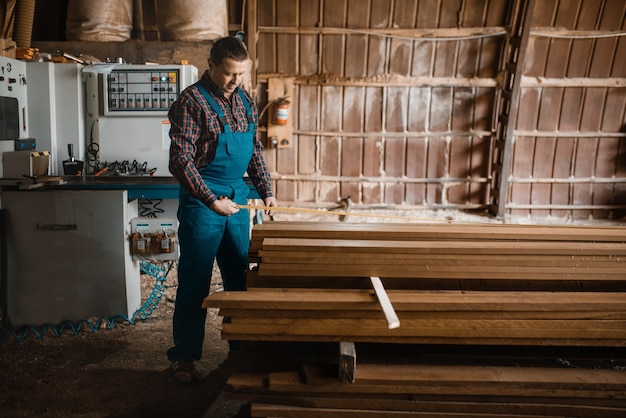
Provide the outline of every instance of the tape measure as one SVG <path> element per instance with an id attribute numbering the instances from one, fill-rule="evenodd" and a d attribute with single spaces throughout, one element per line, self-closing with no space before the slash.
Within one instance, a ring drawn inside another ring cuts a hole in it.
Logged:
<path id="1" fill-rule="evenodd" d="M 454 221 L 450 219 L 440 220 L 429 218 L 425 218 L 396 215 L 390 215 L 367 213 L 360 213 L 341 211 L 330 211 L 318 209 L 310 209 L 302 208 L 286 207 L 255 205 L 244 205 L 238 204 L 237 207 L 244 209 L 252 209 L 275 212 L 282 212 L 309 213 L 322 215 L 345 216 L 370 217 L 379 218 L 386 218 L 418 221 L 439 222 L 450 223 Z"/>

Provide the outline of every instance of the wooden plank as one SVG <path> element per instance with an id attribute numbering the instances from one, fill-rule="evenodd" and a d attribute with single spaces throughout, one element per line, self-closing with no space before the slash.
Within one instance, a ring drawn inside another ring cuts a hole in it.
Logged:
<path id="1" fill-rule="evenodd" d="M 257 54 L 251 58 L 255 59 L 256 71 L 253 70 L 255 76 L 259 73 L 277 73 L 277 57 L 278 53 L 276 50 L 276 34 L 257 32 L 255 34 L 257 38 L 256 47 L 253 51 Z M 274 26 L 277 14 L 275 8 L 275 2 L 272 0 L 255 0 L 249 2 L 249 12 L 256 12 L 254 22 L 259 26 Z M 251 29 L 258 29 L 257 26 Z"/>
<path id="2" fill-rule="evenodd" d="M 570 345 L 570 341 L 576 341 L 573 345 L 610 346 L 616 341 L 621 341 L 622 346 L 626 340 L 625 321 L 583 321 L 577 321 L 507 320 L 439 320 L 434 324 L 427 320 L 403 320 L 403 326 L 389 331 L 385 320 L 354 319 L 326 319 L 272 318 L 265 321 L 250 319 L 234 321 L 223 325 L 222 339 L 233 340 L 286 341 L 314 341 L 337 342 L 347 340 L 362 342 L 414 343 L 431 339 L 449 344 L 498 344 L 516 341 L 516 345 L 541 344 L 543 340 L 548 345 L 561 341 L 560 345 Z"/>
<path id="3" fill-rule="evenodd" d="M 345 64 L 345 77 L 351 77 L 362 78 L 366 76 L 367 72 L 367 54 L 362 53 L 367 49 L 368 41 L 368 36 L 363 34 L 354 33 L 346 37 Z M 353 1 L 349 1 L 347 6 L 346 19 L 346 27 L 357 30 L 367 28 L 368 26 L 368 8 L 359 3 Z"/>
<path id="4" fill-rule="evenodd" d="M 406 175 L 411 178 L 427 178 L 427 173 L 428 141 L 424 138 L 408 138 L 406 149 L 407 158 L 406 163 Z M 429 107 L 431 89 L 420 87 L 409 87 L 409 108 L 415 108 L 420 109 Z M 425 201 L 426 184 L 406 184 L 406 202 L 409 204 L 421 205 Z M 407 124 L 409 131 L 424 131 L 428 129 L 428 120 L 426 112 L 408 112 L 407 117 Z"/>
<path id="5" fill-rule="evenodd" d="M 394 237 L 409 240 L 421 240 L 435 238 L 457 239 L 470 236 L 474 239 L 485 239 L 489 240 L 500 239 L 520 241 L 526 240 L 565 241 L 626 242 L 626 227 L 617 225 L 611 226 L 566 226 L 544 225 L 519 225 L 488 223 L 404 223 L 400 224 L 386 223 L 356 223 L 344 224 L 333 222 L 318 222 L 273 221 L 255 225 L 252 230 L 252 236 L 275 237 L 288 236 L 305 238 L 310 237 L 329 238 L 349 233 L 351 238 L 387 239 Z"/>
<path id="6" fill-rule="evenodd" d="M 364 116 L 365 90 L 363 88 L 351 87 L 345 87 L 344 92 L 343 129 L 349 132 L 363 132 Z M 357 138 L 343 137 L 341 144 L 341 161 L 340 165 L 341 175 L 347 177 L 357 178 L 361 176 L 363 172 L 363 138 Z M 342 185 L 342 190 L 341 194 L 342 198 L 350 196 L 353 201 L 360 201 L 360 196 L 357 185 L 355 192 L 345 193 Z"/>
<path id="7" fill-rule="evenodd" d="M 512 254 L 505 257 L 494 257 L 493 255 L 479 254 L 429 254 L 425 256 L 418 254 L 411 255 L 403 254 L 386 254 L 382 259 L 374 259 L 371 254 L 365 253 L 351 254 L 349 259 L 340 253 L 330 253 L 323 251 L 299 251 L 295 250 L 288 253 L 280 250 L 276 251 L 267 249 L 259 250 L 258 254 L 264 262 L 271 263 L 292 262 L 315 263 L 328 262 L 332 264 L 348 264 L 365 262 L 369 264 L 387 264 L 391 262 L 399 264 L 457 265 L 462 266 L 484 266 L 487 262 L 493 266 L 507 266 L 524 265 L 529 267 L 536 266 L 549 266 L 588 267 L 603 267 L 626 268 L 626 260 L 610 255 L 573 256 L 565 255 L 522 255 Z"/>
<path id="8" fill-rule="evenodd" d="M 345 36 L 341 35 L 324 35 L 322 39 L 323 45 L 321 50 L 322 58 L 322 72 L 338 76 L 344 76 L 344 70 L 345 42 Z M 345 27 L 346 18 L 345 14 L 347 10 L 346 4 L 347 0 L 338 0 L 331 2 L 324 2 L 322 21 L 321 22 L 324 26 L 333 27 Z"/>
<path id="9" fill-rule="evenodd" d="M 504 312 L 509 311 L 538 311 L 555 312 L 562 311 L 569 312 L 577 310 L 581 312 L 607 311 L 612 312 L 626 312 L 626 295 L 621 292 L 569 292 L 457 291 L 401 291 L 388 291 L 389 298 L 396 311 L 473 311 L 480 310 Z M 256 289 L 245 292 L 215 292 L 206 297 L 203 303 L 203 308 L 279 309 L 322 310 L 380 310 L 372 290 L 312 289 Z"/>
<path id="10" fill-rule="evenodd" d="M 547 310 L 510 311 L 488 310 L 444 311 L 401 311 L 402 319 L 420 319 L 429 320 L 434 319 L 467 320 L 497 319 L 526 320 L 569 320 L 573 321 L 582 320 L 626 320 L 626 311 L 616 311 L 604 310 L 596 312 L 584 311 L 552 311 Z M 220 308 L 218 314 L 223 317 L 252 318 L 300 318 L 304 319 L 317 318 L 358 319 L 381 319 L 381 312 L 369 310 L 344 310 L 339 306 L 335 310 L 280 309 L 269 309 Z"/>
<path id="11" fill-rule="evenodd" d="M 626 409 L 621 405 L 617 405 L 609 400 L 565 398 L 536 399 L 530 398 L 491 396 L 471 400 L 450 396 L 436 397 L 431 395 L 427 397 L 415 395 L 409 400 L 387 397 L 352 394 L 339 397 L 328 394 L 315 394 L 280 392 L 273 392 L 262 385 L 253 386 L 251 381 L 246 385 L 236 372 L 229 380 L 229 387 L 224 396 L 230 399 L 244 399 L 252 401 L 252 410 L 256 404 L 263 405 L 273 404 L 296 407 L 319 408 L 337 408 L 348 410 L 404 411 L 417 413 L 419 417 L 467 417 L 468 415 L 486 417 L 499 416 L 522 417 L 526 418 L 530 416 L 542 417 L 611 418 L 622 418 Z M 268 377 L 264 376 L 255 379 L 256 382 L 261 382 Z M 243 385 L 230 384 L 235 380 Z M 280 414 L 270 416 L 284 416 Z"/>
<path id="12" fill-rule="evenodd" d="M 259 271 L 261 276 L 268 276 L 270 271 L 279 270 L 275 277 L 283 276 L 300 277 L 306 276 L 327 277 L 331 269 L 338 268 L 335 277 L 355 277 L 367 269 L 375 269 L 380 271 L 386 268 L 390 268 L 390 272 L 385 274 L 386 277 L 415 278 L 429 277 L 429 272 L 436 273 L 456 273 L 466 271 L 466 276 L 456 278 L 468 280 L 490 276 L 506 278 L 509 272 L 512 280 L 514 275 L 521 276 L 526 273 L 528 278 L 537 278 L 544 275 L 553 275 L 553 277 L 545 277 L 544 280 L 574 280 L 578 277 L 583 280 L 620 279 L 614 275 L 622 274 L 622 280 L 626 271 L 626 262 L 616 262 L 611 265 L 600 263 L 559 263 L 548 260 L 541 262 L 528 261 L 528 265 L 524 265 L 522 261 L 500 259 L 487 266 L 479 261 L 446 259 L 428 260 L 428 255 L 422 257 L 418 255 L 414 258 L 396 254 L 388 259 L 371 254 L 361 254 L 353 260 L 346 259 L 350 254 L 336 254 L 326 257 L 322 255 L 310 257 L 282 257 L 278 251 L 276 257 L 263 257 L 263 264 Z M 292 269 L 295 264 L 307 265 L 301 272 L 285 271 L 280 273 L 280 268 Z M 319 274 L 314 273 L 319 270 Z"/>
<path id="13" fill-rule="evenodd" d="M 410 402 L 415 405 L 414 410 L 394 409 L 395 405 L 405 406 L 407 401 L 375 399 L 375 406 L 367 410 L 368 399 L 358 399 L 354 401 L 347 399 L 340 401 L 327 398 L 314 398 L 310 397 L 296 399 L 303 405 L 310 405 L 311 401 L 316 404 L 341 403 L 334 408 L 319 406 L 303 406 L 293 405 L 293 396 L 286 400 L 287 405 L 264 403 L 263 398 L 251 404 L 251 417 L 270 417 L 317 418 L 321 416 L 342 418 L 347 417 L 395 417 L 436 418 L 444 416 L 448 418 L 467 418 L 469 414 L 486 418 L 527 418 L 531 416 L 545 418 L 577 417 L 594 418 L 620 418 L 626 410 L 600 407 L 561 405 L 550 405 L 540 404 L 526 405 L 515 402 L 508 403 L 482 399 L 480 402 L 468 402 L 441 400 L 436 402 L 415 400 Z M 385 409 L 375 407 L 382 404 L 391 405 Z M 354 405 L 357 401 L 361 405 Z M 435 403 L 440 406 L 433 407 Z"/>
<path id="14" fill-rule="evenodd" d="M 377 364 L 365 363 L 359 365 L 356 375 L 356 380 L 362 384 L 381 384 L 385 383 L 394 384 L 409 382 L 419 384 L 429 382 L 435 382 L 439 384 L 456 384 L 461 381 L 470 385 L 474 383 L 479 384 L 490 383 L 498 386 L 511 384 L 523 387 L 546 387 L 551 389 L 576 388 L 585 385 L 594 386 L 601 390 L 626 390 L 626 374 L 619 370 L 609 369 L 590 369 L 535 367 L 480 366 L 462 365 L 392 364 Z"/>
<path id="15" fill-rule="evenodd" d="M 322 89 L 322 124 L 321 129 L 332 131 L 339 131 L 341 125 L 341 121 L 343 105 L 342 96 L 343 91 L 341 87 L 331 86 L 324 86 Z M 321 174 L 331 176 L 337 176 L 340 174 L 339 169 L 339 159 L 340 155 L 339 142 L 336 137 L 323 138 L 322 147 L 322 154 L 325 158 L 320 161 L 320 166 Z"/>
<path id="16" fill-rule="evenodd" d="M 578 320 L 556 319 L 511 319 L 483 318 L 479 319 L 471 318 L 415 318 L 402 320 L 403 327 L 389 328 L 386 318 L 369 319 L 359 318 L 246 318 L 232 317 L 230 322 L 223 327 L 233 324 L 240 327 L 255 326 L 280 329 L 291 327 L 299 330 L 293 332 L 303 335 L 324 335 L 324 329 L 329 328 L 329 334 L 340 335 L 343 331 L 347 335 L 362 335 L 365 329 L 373 330 L 373 335 L 392 335 L 396 336 L 427 335 L 432 331 L 437 335 L 455 336 L 460 335 L 473 335 L 489 337 L 492 331 L 496 335 L 525 336 L 544 335 L 546 330 L 559 329 L 558 335 L 568 335 L 577 334 L 581 331 L 606 337 L 608 331 L 613 332 L 612 338 L 626 338 L 626 321 L 617 319 L 586 319 Z M 343 326 L 361 328 L 355 331 L 349 330 L 340 331 Z M 581 335 L 580 338 L 594 338 L 590 335 Z M 456 330 L 461 330 L 459 335 Z M 508 330 L 513 327 L 517 329 Z M 387 332 L 385 328 L 392 331 Z"/>
<path id="17" fill-rule="evenodd" d="M 596 399 L 586 399 L 564 398 L 539 399 L 489 396 L 479 400 L 475 398 L 469 400 L 458 397 L 413 396 L 411 400 L 395 399 L 391 397 L 372 396 L 352 394 L 338 398 L 331 395 L 291 393 L 284 395 L 278 392 L 272 392 L 262 386 L 254 392 L 243 393 L 237 392 L 239 388 L 235 387 L 225 394 L 229 399 L 240 399 L 243 395 L 254 402 L 265 405 L 269 403 L 293 406 L 324 408 L 333 408 L 415 412 L 420 417 L 460 417 L 467 418 L 469 414 L 483 417 L 504 416 L 529 418 L 529 416 L 544 417 L 616 418 L 622 418 L 626 408 L 620 405 L 610 407 L 609 402 L 601 402 Z"/>
<path id="18" fill-rule="evenodd" d="M 263 241 L 263 247 L 272 250 L 286 250 L 290 251 L 297 247 L 299 251 L 313 250 L 322 248 L 330 253 L 348 250 L 352 252 L 407 253 L 405 254 L 430 252 L 434 254 L 456 253 L 461 254 L 530 254 L 581 255 L 585 256 L 598 255 L 610 255 L 619 256 L 626 255 L 626 244 L 618 243 L 579 243 L 575 245 L 565 242 L 537 242 L 529 241 L 521 243 L 510 241 L 499 242 L 462 240 L 450 241 L 416 241 L 380 240 L 362 239 L 358 240 L 350 239 L 330 239 L 266 238 Z"/>
<path id="19" fill-rule="evenodd" d="M 298 50 L 297 39 L 297 35 L 291 34 L 276 34 L 277 61 L 277 72 L 284 75 L 295 76 L 299 74 L 297 66 L 297 60 L 294 59 L 294 50 L 297 56 Z M 277 0 L 277 8 L 280 12 L 276 14 L 276 26 L 293 27 L 298 26 L 298 13 L 299 3 L 286 0 Z"/>
<path id="20" fill-rule="evenodd" d="M 432 380 L 419 384 L 402 383 L 398 384 L 360 384 L 358 377 L 354 384 L 344 385 L 331 378 L 319 385 L 303 384 L 296 372 L 276 372 L 269 375 L 270 389 L 274 391 L 304 392 L 311 393 L 344 393 L 348 394 L 357 393 L 382 394 L 424 394 L 486 396 L 494 396 L 494 391 L 499 396 L 542 397 L 573 397 L 596 398 L 613 397 L 619 399 L 626 399 L 626 391 L 622 384 L 613 390 L 607 390 L 579 385 L 581 389 L 559 388 L 552 388 L 548 390 L 543 384 L 536 387 L 526 387 L 522 384 L 513 384 L 505 385 L 498 382 L 493 383 L 476 381 L 469 385 L 465 380 L 461 384 L 453 385 L 439 384 L 437 380 Z M 536 380 L 541 381 L 540 375 Z"/>
<path id="21" fill-rule="evenodd" d="M 565 346 L 574 347 L 624 347 L 625 343 L 624 339 L 614 338 L 597 339 L 561 338 L 552 338 L 548 336 L 538 338 L 504 337 L 481 337 L 477 336 L 465 337 L 423 336 L 398 337 L 386 335 L 382 336 L 373 335 L 361 336 L 334 336 L 301 335 L 253 334 L 244 334 L 239 332 L 231 333 L 224 330 L 221 335 L 223 340 L 260 341 L 273 342 L 302 342 L 309 343 L 320 342 L 324 343 L 341 341 L 347 338 L 351 339 L 356 343 L 397 344 L 442 345 L 487 345 L 514 346 L 561 347 Z"/>
<path id="22" fill-rule="evenodd" d="M 262 263 L 259 269 L 259 276 L 321 276 L 330 277 L 381 276 L 389 278 L 419 278 L 481 280 L 489 279 L 512 280 L 547 280 L 554 279 L 556 275 L 560 280 L 603 281 L 624 281 L 624 269 L 597 269 L 591 272 L 587 269 L 581 268 L 573 271 L 567 268 L 543 270 L 539 268 L 532 268 L 516 267 L 504 269 L 495 267 L 491 268 L 486 267 L 472 275 L 468 275 L 468 271 L 461 267 L 450 268 L 442 267 L 436 270 L 426 266 L 418 271 L 414 266 L 407 267 L 394 265 L 308 265 L 283 263 L 285 264 L 268 264 Z"/>
<path id="23" fill-rule="evenodd" d="M 385 316 L 387 323 L 389 329 L 394 329 L 400 327 L 400 321 L 398 317 L 379 277 L 370 277 L 371 283 L 374 290 L 379 303 Z"/>

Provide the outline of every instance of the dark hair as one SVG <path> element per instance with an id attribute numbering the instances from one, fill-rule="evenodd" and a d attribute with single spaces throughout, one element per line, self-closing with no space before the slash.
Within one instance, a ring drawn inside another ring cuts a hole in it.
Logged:
<path id="1" fill-rule="evenodd" d="M 227 36 L 229 37 L 223 37 L 216 41 L 211 50 L 210 54 L 210 58 L 214 65 L 217 66 L 221 65 L 224 58 L 230 58 L 236 61 L 246 61 L 249 57 L 247 49 L 244 43 L 235 37 Z"/>

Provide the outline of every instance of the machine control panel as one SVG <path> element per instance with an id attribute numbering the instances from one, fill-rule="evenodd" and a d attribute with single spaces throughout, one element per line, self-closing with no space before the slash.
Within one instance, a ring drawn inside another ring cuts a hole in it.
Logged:
<path id="1" fill-rule="evenodd" d="M 179 69 L 145 69 L 116 69 L 107 75 L 106 91 L 108 99 L 105 113 L 153 111 L 167 111 L 178 97 L 181 90 L 179 81 L 180 77 Z"/>

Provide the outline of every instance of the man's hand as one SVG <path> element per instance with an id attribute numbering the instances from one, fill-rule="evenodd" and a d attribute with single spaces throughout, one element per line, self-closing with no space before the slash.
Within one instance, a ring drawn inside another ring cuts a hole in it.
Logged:
<path id="1" fill-rule="evenodd" d="M 211 204 L 209 208 L 218 214 L 225 216 L 229 216 L 239 212 L 240 209 L 237 204 L 230 199 L 221 195 L 220 197 Z"/>
<path id="2" fill-rule="evenodd" d="M 274 207 L 278 206 L 278 204 L 277 200 L 273 197 L 269 197 L 264 200 L 264 202 L 266 207 Z M 267 209 L 266 208 L 265 213 L 266 215 L 271 216 L 272 214 L 271 210 Z"/>

